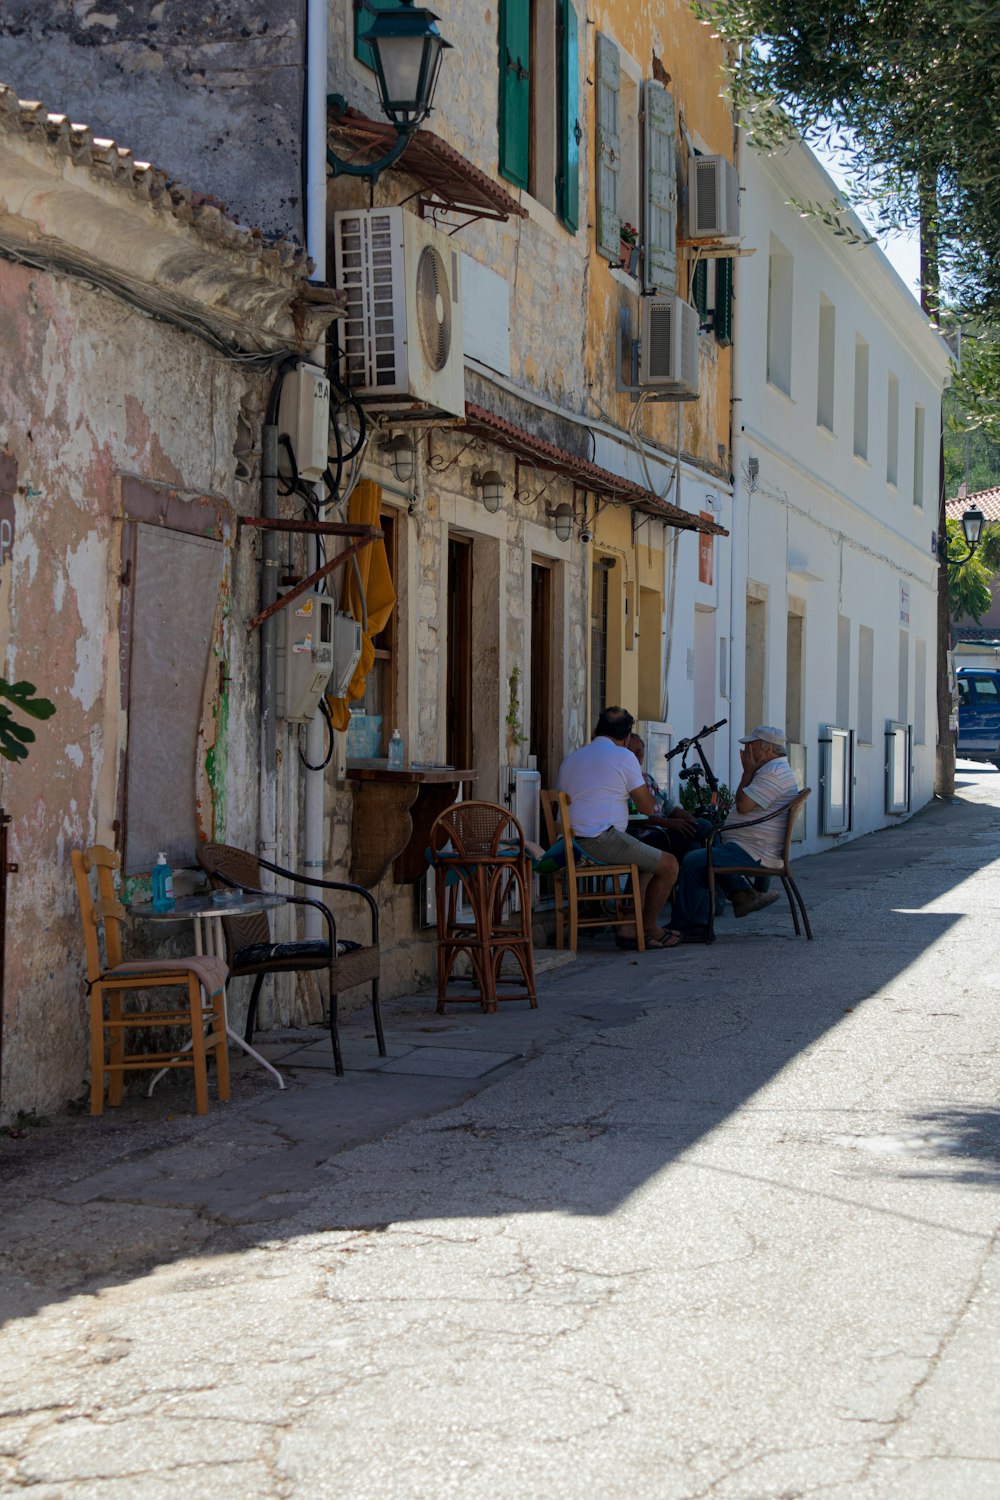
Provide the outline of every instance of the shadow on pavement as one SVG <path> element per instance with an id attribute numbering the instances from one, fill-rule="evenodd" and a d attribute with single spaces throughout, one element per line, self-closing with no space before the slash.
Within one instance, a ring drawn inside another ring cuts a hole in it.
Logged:
<path id="1" fill-rule="evenodd" d="M 984 803 L 933 804 L 909 822 L 796 864 L 816 935 L 814 943 L 793 937 L 788 913 L 722 924 L 716 945 L 633 956 L 597 949 L 544 979 L 538 1012 L 512 1006 L 493 1018 L 463 1007 L 439 1022 L 430 999 L 387 1006 L 391 1068 L 381 1071 L 361 1012 L 344 1028 L 350 1073 L 338 1083 L 326 1067 L 301 1066 L 284 1094 L 249 1073 L 238 1082 L 233 1105 L 197 1119 L 180 1087 L 165 1095 L 154 1120 L 143 1097 L 98 1121 L 65 1119 L 22 1140 L 0 1140 L 6 1225 L 0 1242 L 0 1317 L 24 1316 L 65 1297 L 125 1283 L 182 1257 L 228 1254 L 250 1245 L 323 1230 L 364 1229 L 408 1221 L 528 1213 L 609 1214 L 793 1062 L 873 996 L 896 984 L 905 992 L 907 969 L 949 934 L 965 911 L 928 909 L 994 860 L 1000 840 L 998 809 Z M 914 1123 L 914 1130 L 951 1140 L 965 1180 L 993 1186 L 1000 1175 L 1000 1113 L 943 1112 Z M 498 1054 L 498 1065 L 479 1077 L 423 1075 L 405 1060 L 426 1045 Z M 817 1100 L 829 1082 L 817 1071 Z M 849 1039 L 840 1066 L 850 1067 Z"/>

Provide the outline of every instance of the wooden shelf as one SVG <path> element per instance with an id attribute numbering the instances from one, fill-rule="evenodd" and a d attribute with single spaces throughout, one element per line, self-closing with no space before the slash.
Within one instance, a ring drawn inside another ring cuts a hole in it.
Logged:
<path id="1" fill-rule="evenodd" d="M 437 765 L 410 765 L 390 770 L 382 760 L 349 760 L 345 777 L 358 783 L 354 798 L 352 830 L 351 880 L 370 889 L 380 881 L 392 863 L 396 883 L 414 883 L 427 869 L 425 850 L 429 845 L 430 828 L 438 815 L 457 800 L 459 787 L 475 783 L 477 771 Z"/>

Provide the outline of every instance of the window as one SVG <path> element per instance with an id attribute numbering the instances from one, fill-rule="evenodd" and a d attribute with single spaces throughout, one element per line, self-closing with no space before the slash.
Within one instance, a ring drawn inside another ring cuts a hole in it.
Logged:
<path id="1" fill-rule="evenodd" d="M 676 288 L 677 264 L 676 118 L 673 96 L 656 80 L 641 82 L 638 68 L 623 61 L 617 45 L 601 32 L 596 39 L 597 104 L 596 229 L 598 251 L 610 260 L 618 260 L 621 223 L 630 222 L 639 230 L 643 249 L 643 278 L 645 286 L 671 293 Z M 644 133 L 640 147 L 640 120 Z"/>
<path id="2" fill-rule="evenodd" d="M 834 428 L 835 352 L 835 307 L 825 295 L 820 293 L 818 347 L 817 425 L 823 427 L 832 433 Z"/>
<path id="3" fill-rule="evenodd" d="M 851 620 L 847 617 L 838 614 L 837 621 L 836 701 L 836 722 L 840 727 L 847 728 L 851 723 L 850 700 L 850 666 Z"/>
<path id="4" fill-rule="evenodd" d="M 886 483 L 893 486 L 898 486 L 899 422 L 899 380 L 893 373 L 889 371 L 887 395 L 887 438 Z"/>
<path id="5" fill-rule="evenodd" d="M 925 438 L 925 412 L 923 406 L 916 404 L 914 414 L 913 465 L 913 505 L 922 509 L 924 501 L 924 460 Z"/>
<path id="6" fill-rule="evenodd" d="M 541 203 L 555 213 L 572 233 L 577 230 L 579 218 L 579 149 L 582 133 L 578 116 L 579 63 L 578 18 L 571 0 L 500 0 L 499 64 L 500 70 L 499 153 L 500 172 L 505 178 L 530 192 Z"/>
<path id="7" fill-rule="evenodd" d="M 787 617 L 786 662 L 786 701 L 785 722 L 786 738 L 793 743 L 803 743 L 804 711 L 803 699 L 804 689 L 804 615 L 801 608 L 789 609 Z"/>
<path id="8" fill-rule="evenodd" d="M 874 630 L 863 625 L 859 627 L 858 672 L 858 742 L 869 744 L 873 743 L 874 685 Z"/>
<path id="9" fill-rule="evenodd" d="M 927 667 L 927 646 L 926 641 L 918 639 L 916 643 L 914 692 L 915 700 L 914 722 L 915 742 L 922 744 L 926 742 Z"/>
<path id="10" fill-rule="evenodd" d="M 997 680 L 992 676 L 978 676 L 974 678 L 975 699 L 977 707 L 996 709 L 1000 704 L 1000 693 L 998 693 Z"/>
<path id="11" fill-rule="evenodd" d="M 787 395 L 791 395 L 793 257 L 773 235 L 769 244 L 766 371 L 767 381 Z"/>
<path id="12" fill-rule="evenodd" d="M 766 595 L 748 594 L 746 600 L 746 644 L 744 710 L 744 723 L 747 730 L 766 721 L 767 615 Z"/>
<path id="13" fill-rule="evenodd" d="M 864 460 L 868 457 L 869 417 L 869 346 L 863 338 L 856 336 L 855 345 L 854 390 L 854 455 Z"/>
<path id="14" fill-rule="evenodd" d="M 900 630 L 899 635 L 898 684 L 899 721 L 903 724 L 908 723 L 909 699 L 909 636 L 907 630 Z"/>
<path id="15" fill-rule="evenodd" d="M 691 298 L 700 316 L 701 329 L 713 331 L 719 345 L 728 346 L 732 340 L 732 259 L 727 258 L 709 260 L 699 259 L 692 275 Z"/>

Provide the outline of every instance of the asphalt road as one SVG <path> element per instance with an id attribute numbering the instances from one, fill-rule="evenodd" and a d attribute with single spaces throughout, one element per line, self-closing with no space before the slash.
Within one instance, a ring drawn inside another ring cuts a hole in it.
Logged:
<path id="1" fill-rule="evenodd" d="M 284 1094 L 244 1071 L 232 1105 L 197 1121 L 181 1088 L 97 1121 L 66 1117 L 0 1143 L 6 1211 L 0 1237 L 0 1493 L 56 1500 L 374 1496 L 400 1500 L 637 1500 L 996 1500 L 1000 1495 L 1000 1017 L 1000 772 L 962 769 L 959 802 L 801 864 L 816 942 L 795 939 L 783 904 L 739 923 L 727 918 L 714 948 L 630 956 L 600 947 L 543 980 L 540 1011 L 460 1012 L 439 1023 L 428 1000 L 390 1007 L 391 1063 L 376 1070 L 362 1015 L 348 1032 L 349 1076 L 338 1085 L 294 1037 L 271 1042 L 294 1082 Z"/>

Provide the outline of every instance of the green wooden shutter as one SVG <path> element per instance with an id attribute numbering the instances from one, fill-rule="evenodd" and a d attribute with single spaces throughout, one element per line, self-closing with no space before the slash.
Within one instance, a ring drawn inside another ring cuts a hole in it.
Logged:
<path id="1" fill-rule="evenodd" d="M 597 216 L 597 250 L 616 261 L 619 255 L 620 223 L 618 190 L 621 152 L 620 127 L 620 62 L 618 48 L 603 34 L 597 33 L 596 45 L 597 96 L 596 100 Z"/>
<path id="2" fill-rule="evenodd" d="M 649 79 L 644 85 L 645 111 L 645 212 L 644 239 L 646 248 L 644 274 L 645 285 L 666 294 L 675 292 L 677 275 L 677 247 L 676 123 L 673 97 L 662 84 Z"/>
<path id="3" fill-rule="evenodd" d="M 692 300 L 699 314 L 702 327 L 706 324 L 708 317 L 708 262 L 702 258 L 696 265 L 692 281 Z"/>
<path id="4" fill-rule="evenodd" d="M 582 132 L 579 121 L 579 88 L 578 21 L 572 0 L 562 0 L 560 64 L 560 145 L 558 191 L 559 216 L 564 225 L 575 233 L 579 222 L 579 151 Z"/>
<path id="5" fill-rule="evenodd" d="M 372 52 L 368 43 L 362 39 L 374 20 L 377 13 L 384 10 L 398 8 L 398 0 L 353 0 L 354 24 L 354 55 L 357 60 L 374 71 L 374 62 Z"/>
<path id="6" fill-rule="evenodd" d="M 499 19 L 499 168 L 501 175 L 522 188 L 528 188 L 529 175 L 530 79 L 530 0 L 500 0 Z"/>
<path id="7" fill-rule="evenodd" d="M 714 325 L 716 338 L 720 345 L 729 346 L 732 342 L 733 312 L 733 260 L 729 258 L 716 260 L 716 284 Z"/>

